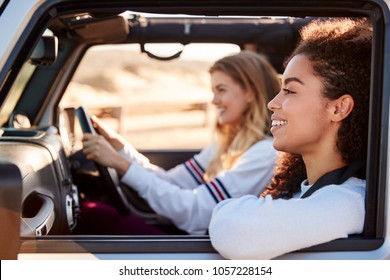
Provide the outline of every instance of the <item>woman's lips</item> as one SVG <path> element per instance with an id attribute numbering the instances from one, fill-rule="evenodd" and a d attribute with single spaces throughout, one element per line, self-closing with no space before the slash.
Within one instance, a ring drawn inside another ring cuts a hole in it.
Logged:
<path id="1" fill-rule="evenodd" d="M 275 132 L 277 130 L 287 124 L 287 121 L 283 120 L 272 120 L 271 129 L 271 133 Z"/>

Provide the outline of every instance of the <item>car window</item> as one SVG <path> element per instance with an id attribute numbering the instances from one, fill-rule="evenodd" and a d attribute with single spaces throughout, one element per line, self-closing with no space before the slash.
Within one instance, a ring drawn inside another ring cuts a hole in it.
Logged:
<path id="1" fill-rule="evenodd" d="M 138 149 L 200 149 L 210 143 L 214 126 L 213 107 L 211 106 L 212 94 L 210 86 L 208 69 L 213 61 L 227 54 L 239 51 L 239 47 L 232 44 L 193 44 L 186 46 L 178 44 L 147 44 L 143 48 L 153 55 L 163 59 L 181 51 L 183 52 L 179 58 L 166 61 L 148 57 L 145 53 L 141 53 L 139 45 L 109 46 L 96 46 L 89 49 L 78 68 L 60 104 L 62 108 L 81 105 L 87 107 L 89 113 L 97 115 L 132 143 Z"/>
<path id="2" fill-rule="evenodd" d="M 6 123 L 14 109 L 26 86 L 35 69 L 36 69 L 36 65 L 34 65 L 28 60 L 23 66 L 8 95 L 5 101 L 2 105 L 0 109 L 0 124 L 4 125 Z"/>

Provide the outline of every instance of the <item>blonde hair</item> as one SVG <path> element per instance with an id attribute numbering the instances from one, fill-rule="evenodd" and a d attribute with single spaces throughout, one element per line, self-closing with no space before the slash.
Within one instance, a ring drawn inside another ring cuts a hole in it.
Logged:
<path id="1" fill-rule="evenodd" d="M 230 169 L 241 155 L 255 143 L 263 139 L 270 134 L 270 112 L 267 107 L 268 102 L 280 91 L 280 81 L 276 71 L 264 56 L 251 51 L 243 51 L 239 53 L 222 58 L 214 63 L 209 70 L 210 73 L 220 71 L 230 76 L 235 82 L 239 84 L 244 91 L 248 91 L 252 93 L 254 97 L 242 119 L 242 125 L 238 129 L 229 124 L 223 125 L 217 124 L 216 129 L 218 141 L 218 148 L 215 156 L 206 169 L 205 176 L 206 181 L 212 180 L 220 171 Z"/>

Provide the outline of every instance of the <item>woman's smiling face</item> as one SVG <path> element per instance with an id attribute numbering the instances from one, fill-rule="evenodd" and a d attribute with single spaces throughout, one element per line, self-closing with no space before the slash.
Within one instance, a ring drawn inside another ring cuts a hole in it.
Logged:
<path id="1" fill-rule="evenodd" d="M 211 83 L 212 89 L 214 96 L 212 102 L 217 108 L 217 119 L 219 124 L 223 125 L 227 124 L 240 126 L 245 112 L 248 108 L 248 104 L 252 101 L 253 94 L 247 91 L 244 91 L 242 87 L 236 82 L 227 74 L 221 71 L 215 71 L 211 73 Z"/>
<path id="2" fill-rule="evenodd" d="M 275 98 L 269 102 L 268 107 L 272 112 L 272 126 L 271 131 L 274 137 L 274 147 L 278 150 L 291 153 L 295 153 L 303 155 L 314 151 L 321 145 L 327 145 L 328 141 L 326 140 L 331 123 L 327 107 L 328 101 L 322 94 L 322 82 L 319 77 L 315 76 L 311 61 L 302 53 L 293 57 L 288 64 L 283 74 L 282 81 L 282 88 Z"/>

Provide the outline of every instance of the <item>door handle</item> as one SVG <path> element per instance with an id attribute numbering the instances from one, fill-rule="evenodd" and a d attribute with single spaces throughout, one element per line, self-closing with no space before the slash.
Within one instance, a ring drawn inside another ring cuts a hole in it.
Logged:
<path id="1" fill-rule="evenodd" d="M 27 198 L 24 204 L 31 204 L 23 206 L 21 226 L 21 236 L 42 236 L 47 235 L 53 225 L 55 218 L 54 204 L 53 200 L 49 197 L 44 195 L 34 193 L 32 198 Z M 28 210 L 24 210 L 27 208 Z"/>

